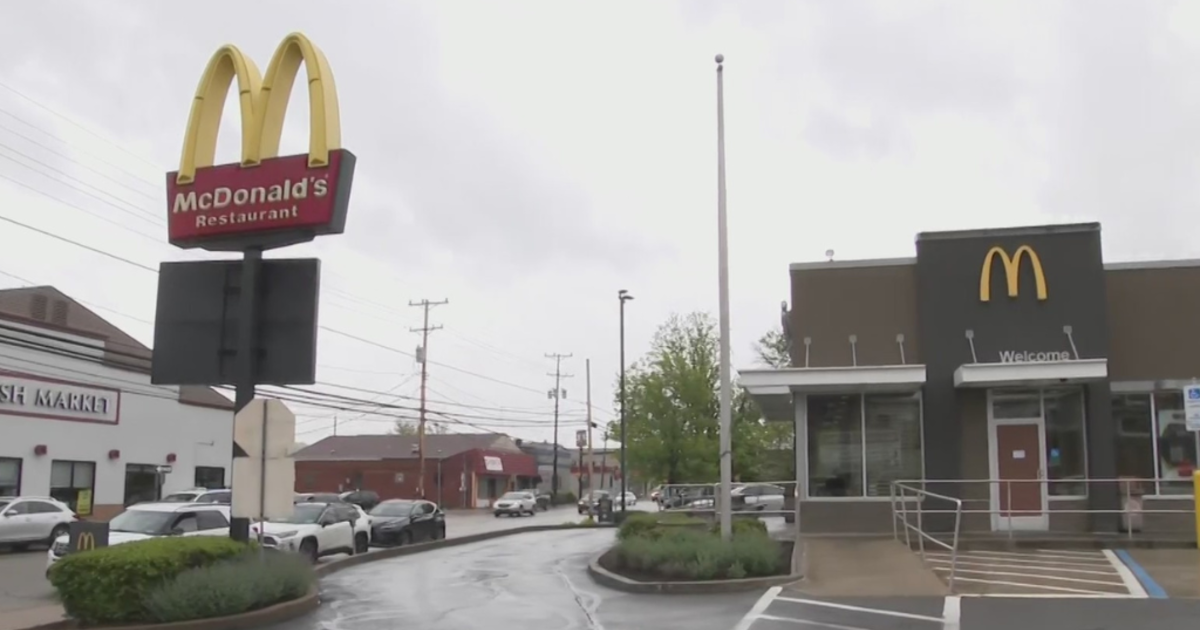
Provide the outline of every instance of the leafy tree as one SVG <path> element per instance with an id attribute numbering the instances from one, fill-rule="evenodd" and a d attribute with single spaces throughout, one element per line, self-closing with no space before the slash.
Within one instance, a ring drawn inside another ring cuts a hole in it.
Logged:
<path id="1" fill-rule="evenodd" d="M 627 368 L 626 379 L 626 423 L 627 455 L 631 470 L 642 478 L 674 483 L 716 482 L 719 477 L 719 343 L 714 320 L 704 312 L 685 315 L 674 315 L 657 330 L 647 354 Z M 734 386 L 732 439 L 735 477 L 743 481 L 775 479 L 770 459 L 762 456 L 765 451 L 791 441 L 777 425 L 786 423 L 765 423 L 755 403 L 741 388 Z M 619 437 L 619 423 L 610 424 L 610 433 Z M 618 382 L 616 406 L 620 405 Z"/>
<path id="2" fill-rule="evenodd" d="M 785 368 L 791 366 L 791 359 L 789 349 L 789 342 L 780 327 L 769 331 L 762 335 L 754 345 L 754 350 L 760 362 L 774 368 Z"/>

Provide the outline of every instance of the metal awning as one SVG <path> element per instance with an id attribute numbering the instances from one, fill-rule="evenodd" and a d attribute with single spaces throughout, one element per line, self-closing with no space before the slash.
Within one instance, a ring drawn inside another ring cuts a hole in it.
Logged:
<path id="1" fill-rule="evenodd" d="M 918 391 L 926 382 L 926 370 L 924 365 L 895 365 L 891 366 L 871 366 L 806 368 L 757 369 L 739 371 L 739 382 L 759 405 L 768 420 L 790 421 L 794 418 L 793 395 L 820 394 L 893 393 Z"/>
<path id="2" fill-rule="evenodd" d="M 963 364 L 955 371 L 954 378 L 955 386 L 959 388 L 985 388 L 1011 386 L 1035 387 L 1103 381 L 1107 378 L 1107 359 L 1086 359 L 1080 360 L 1026 362 L 984 363 Z"/>

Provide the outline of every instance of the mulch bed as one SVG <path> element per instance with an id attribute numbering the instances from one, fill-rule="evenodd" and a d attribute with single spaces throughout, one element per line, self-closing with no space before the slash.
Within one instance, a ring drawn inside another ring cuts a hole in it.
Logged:
<path id="1" fill-rule="evenodd" d="M 685 582 L 696 581 L 686 577 L 666 576 L 651 572 L 643 572 L 631 571 L 625 568 L 617 568 L 615 560 L 615 548 L 606 552 L 599 558 L 598 562 L 601 567 L 618 575 L 641 582 Z M 780 570 L 771 575 L 783 576 L 791 573 L 792 556 L 794 545 L 794 541 L 778 541 L 781 557 Z M 768 577 L 766 576 L 754 576 L 758 577 Z"/>

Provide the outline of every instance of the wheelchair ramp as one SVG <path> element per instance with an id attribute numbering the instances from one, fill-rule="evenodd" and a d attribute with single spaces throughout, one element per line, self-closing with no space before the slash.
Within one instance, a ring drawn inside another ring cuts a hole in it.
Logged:
<path id="1" fill-rule="evenodd" d="M 812 596 L 943 596 L 949 593 L 942 580 L 921 562 L 919 557 L 901 543 L 892 539 L 860 538 L 804 538 L 806 565 L 806 579 L 793 587 Z"/>

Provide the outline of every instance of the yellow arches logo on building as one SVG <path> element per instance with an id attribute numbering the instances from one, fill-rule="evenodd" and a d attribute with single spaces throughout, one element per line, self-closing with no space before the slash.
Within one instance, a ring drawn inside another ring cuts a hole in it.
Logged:
<path id="1" fill-rule="evenodd" d="M 305 64 L 310 102 L 310 144 L 308 158 L 310 169 L 329 165 L 329 151 L 341 148 L 339 106 L 333 74 L 323 53 L 303 34 L 291 33 L 276 49 L 264 78 L 253 61 L 232 45 L 223 46 L 213 55 L 202 76 L 191 108 L 180 165 L 176 180 L 179 185 L 192 184 L 197 169 L 213 166 L 218 132 L 226 98 L 233 81 L 237 81 L 242 133 L 241 162 L 242 166 L 254 166 L 266 159 L 277 157 L 287 106 L 300 65 Z"/>
<path id="2" fill-rule="evenodd" d="M 1015 250 L 1011 257 L 1002 247 L 994 246 L 988 251 L 984 259 L 980 277 L 979 289 L 980 301 L 989 303 L 991 295 L 991 277 L 992 265 L 994 258 L 999 257 L 1004 267 L 1007 285 L 1007 293 L 1010 298 L 1016 298 L 1019 293 L 1020 265 L 1024 257 L 1028 257 L 1034 273 L 1036 294 L 1039 301 L 1044 301 L 1048 298 L 1047 286 L 1041 261 L 1035 251 L 1027 245 L 1022 245 Z"/>
<path id="3" fill-rule="evenodd" d="M 76 551 L 85 551 L 94 550 L 96 547 L 96 541 L 94 535 L 90 532 L 81 532 L 78 536 L 76 547 Z"/>

